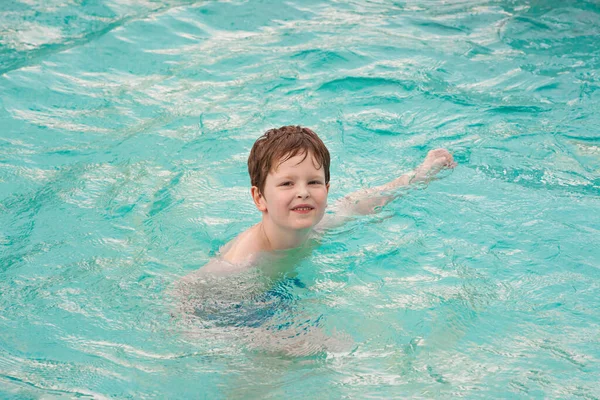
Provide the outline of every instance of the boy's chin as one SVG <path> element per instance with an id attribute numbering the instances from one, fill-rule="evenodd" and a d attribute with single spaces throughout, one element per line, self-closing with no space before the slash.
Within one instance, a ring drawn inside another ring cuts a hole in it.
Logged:
<path id="1" fill-rule="evenodd" d="M 307 221 L 302 223 L 297 223 L 293 224 L 292 228 L 298 230 L 309 229 L 316 225 L 316 224 L 311 221 Z"/>
<path id="2" fill-rule="evenodd" d="M 302 229 L 309 229 L 314 227 L 318 222 L 311 218 L 312 219 L 308 219 L 299 221 L 294 221 L 292 224 L 292 228 L 295 229 L 301 230 Z"/>

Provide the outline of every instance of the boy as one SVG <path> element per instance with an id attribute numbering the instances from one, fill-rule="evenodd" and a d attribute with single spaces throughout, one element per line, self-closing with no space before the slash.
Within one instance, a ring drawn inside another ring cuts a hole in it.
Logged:
<path id="1" fill-rule="evenodd" d="M 414 183 L 427 181 L 443 168 L 452 168 L 456 165 L 450 153 L 444 149 L 431 150 L 422 164 L 412 172 L 401 176 L 382 186 L 355 192 L 339 200 L 333 208 L 335 213 L 324 218 L 330 184 L 330 154 L 321 139 L 310 129 L 298 126 L 286 126 L 269 130 L 257 140 L 251 150 L 248 161 L 248 168 L 251 180 L 251 194 L 255 205 L 262 215 L 261 221 L 224 246 L 221 252 L 223 262 L 210 262 L 201 269 L 203 273 L 219 274 L 242 270 L 256 262 L 258 255 L 301 246 L 317 231 L 341 224 L 351 215 L 372 213 L 393 199 L 395 189 Z"/>
<path id="2" fill-rule="evenodd" d="M 330 155 L 324 144 L 312 130 L 298 126 L 286 126 L 269 130 L 256 141 L 250 153 L 248 167 L 252 185 L 251 194 L 255 205 L 262 215 L 261 221 L 244 232 L 223 247 L 219 258 L 213 259 L 200 269 L 181 279 L 176 288 L 175 294 L 179 299 L 180 314 L 184 321 L 192 324 L 199 323 L 203 329 L 195 330 L 191 328 L 188 332 L 213 338 L 234 338 L 249 347 L 294 356 L 305 356 L 324 351 L 347 351 L 352 345 L 352 340 L 343 336 L 326 334 L 318 325 L 320 318 L 306 325 L 309 318 L 290 305 L 295 301 L 276 285 L 295 268 L 294 257 L 303 255 L 301 251 L 286 259 L 291 253 L 277 251 L 304 246 L 314 234 L 324 229 L 341 224 L 351 215 L 372 213 L 399 195 L 393 191 L 410 183 L 427 181 L 444 167 L 451 168 L 455 166 L 452 156 L 444 149 L 430 151 L 422 164 L 412 172 L 401 176 L 382 186 L 355 192 L 339 200 L 334 207 L 335 214 L 325 214 L 330 183 Z M 218 331 L 204 330 L 213 327 Z M 250 267 L 260 265 L 260 270 Z"/>

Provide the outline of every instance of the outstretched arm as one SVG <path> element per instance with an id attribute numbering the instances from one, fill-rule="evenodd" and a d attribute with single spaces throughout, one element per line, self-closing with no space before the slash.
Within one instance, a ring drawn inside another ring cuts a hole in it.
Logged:
<path id="1" fill-rule="evenodd" d="M 338 200 L 332 207 L 335 213 L 325 218 L 321 224 L 323 229 L 341 225 L 345 220 L 354 215 L 361 215 L 370 214 L 378 211 L 382 207 L 399 196 L 397 189 L 409 186 L 416 183 L 426 183 L 433 179 L 437 173 L 446 168 L 454 168 L 456 165 L 451 154 L 446 149 L 437 149 L 429 152 L 422 164 L 414 170 L 399 177 L 383 185 L 373 188 L 356 191 Z"/>

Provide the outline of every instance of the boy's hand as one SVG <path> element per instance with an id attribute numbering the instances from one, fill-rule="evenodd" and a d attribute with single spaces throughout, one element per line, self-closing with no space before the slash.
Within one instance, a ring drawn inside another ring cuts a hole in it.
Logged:
<path id="1" fill-rule="evenodd" d="M 428 152 L 428 153 L 424 161 L 415 171 L 415 175 L 413 179 L 418 180 L 424 180 L 432 177 L 444 168 L 453 168 L 457 165 L 454 161 L 452 155 L 445 149 L 436 149 Z"/>

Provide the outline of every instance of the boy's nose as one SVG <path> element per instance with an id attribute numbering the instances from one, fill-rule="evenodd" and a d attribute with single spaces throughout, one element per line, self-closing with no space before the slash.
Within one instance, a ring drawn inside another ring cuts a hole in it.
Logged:
<path id="1" fill-rule="evenodd" d="M 309 191 L 305 188 L 301 188 L 298 192 L 297 197 L 300 198 L 305 198 L 309 197 Z"/>

